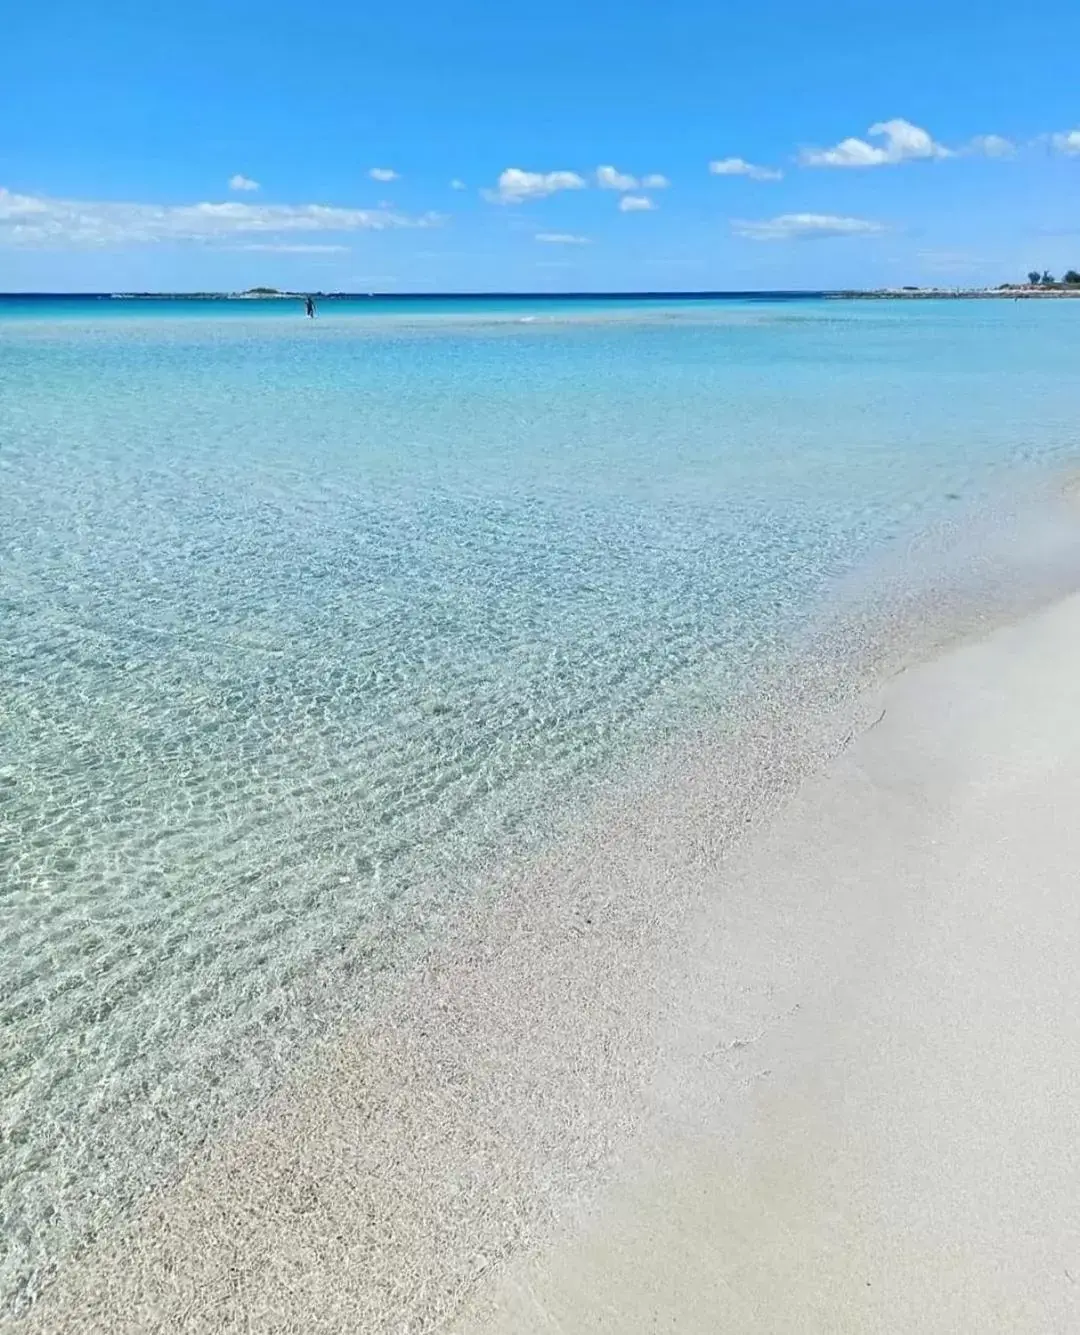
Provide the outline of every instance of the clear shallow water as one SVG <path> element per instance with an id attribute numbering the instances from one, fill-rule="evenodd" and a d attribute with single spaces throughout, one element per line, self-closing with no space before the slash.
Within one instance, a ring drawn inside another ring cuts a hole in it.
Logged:
<path id="1" fill-rule="evenodd" d="M 1080 312 L 1066 303 L 725 303 L 633 309 L 521 307 L 401 315 L 327 307 L 313 324 L 270 307 L 185 308 L 179 319 L 120 302 L 0 317 L 0 1071 L 2 1293 L 16 1304 L 34 1289 L 50 1259 L 86 1239 L 232 1108 L 256 1096 L 332 1014 L 342 975 L 368 976 L 472 888 L 493 856 L 540 841 L 567 800 L 682 727 L 723 717 L 724 706 L 792 641 L 830 585 L 940 518 L 1071 463 L 1080 442 Z"/>

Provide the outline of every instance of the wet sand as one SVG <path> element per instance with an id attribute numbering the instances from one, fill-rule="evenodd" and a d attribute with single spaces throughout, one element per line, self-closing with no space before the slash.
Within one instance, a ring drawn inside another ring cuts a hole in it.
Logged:
<path id="1" fill-rule="evenodd" d="M 555 852 L 408 980 L 389 1010 L 326 1043 L 287 1087 L 63 1272 L 16 1331 L 837 1331 L 1076 1330 L 1080 1323 L 1080 821 L 1080 599 L 1074 597 L 906 672 L 859 703 L 842 733 L 806 731 L 771 746 L 705 749 L 693 767 L 620 808 L 582 846 Z"/>

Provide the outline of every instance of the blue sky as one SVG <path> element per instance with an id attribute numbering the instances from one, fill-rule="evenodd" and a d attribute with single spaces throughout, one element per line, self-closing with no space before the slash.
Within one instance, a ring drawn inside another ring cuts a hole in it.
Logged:
<path id="1" fill-rule="evenodd" d="M 6 6 L 0 106 L 0 290 L 235 289 L 263 282 L 285 287 L 386 291 L 679 289 L 1000 282 L 1037 267 L 1080 267 L 1080 6 L 1060 0 L 1001 5 L 912 2 L 892 7 L 768 0 L 752 5 L 551 0 L 521 4 L 404 0 L 396 5 L 192 0 L 155 6 L 128 0 L 48 0 Z"/>

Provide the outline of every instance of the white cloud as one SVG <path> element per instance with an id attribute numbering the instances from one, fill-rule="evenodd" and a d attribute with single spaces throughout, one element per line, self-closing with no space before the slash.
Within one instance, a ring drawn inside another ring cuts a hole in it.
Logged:
<path id="1" fill-rule="evenodd" d="M 545 173 L 530 172 L 512 166 L 501 173 L 496 188 L 482 191 L 483 196 L 491 202 L 503 204 L 518 204 L 526 200 L 543 198 L 560 191 L 585 188 L 586 182 L 579 174 L 569 171 L 556 171 Z"/>
<path id="2" fill-rule="evenodd" d="M 1080 155 L 1080 129 L 1074 129 L 1070 131 L 1053 134 L 1050 138 L 1051 145 L 1058 152 L 1069 156 Z"/>
<path id="3" fill-rule="evenodd" d="M 655 210 L 657 206 L 646 196 L 624 195 L 619 201 L 618 207 L 621 212 L 638 212 Z"/>
<path id="4" fill-rule="evenodd" d="M 842 141 L 833 148 L 826 150 L 804 150 L 800 155 L 800 161 L 807 166 L 850 167 L 865 167 L 882 165 L 890 161 L 886 150 L 855 138 L 849 138 Z"/>
<path id="5" fill-rule="evenodd" d="M 879 234 L 886 230 L 883 223 L 852 217 L 806 213 L 782 214 L 772 219 L 754 221 L 732 220 L 732 229 L 738 236 L 757 241 L 774 241 L 797 240 Z"/>
<path id="6" fill-rule="evenodd" d="M 234 191 L 257 191 L 260 187 L 258 182 L 241 174 L 237 173 L 230 177 L 228 184 L 229 188 Z"/>
<path id="7" fill-rule="evenodd" d="M 246 236 L 273 238 L 299 233 L 326 233 L 436 226 L 443 220 L 435 213 L 412 217 L 381 210 L 352 209 L 318 204 L 286 205 L 251 204 L 237 202 L 178 204 L 75 200 L 21 195 L 0 187 L 0 245 L 45 248 L 87 247 L 188 242 L 219 243 Z"/>
<path id="8" fill-rule="evenodd" d="M 390 168 L 380 167 L 373 167 L 368 170 L 368 175 L 372 180 L 383 183 L 388 183 L 400 179 L 399 173 Z"/>
<path id="9" fill-rule="evenodd" d="M 535 240 L 540 243 L 560 245 L 583 245 L 590 244 L 590 238 L 576 234 L 564 233 L 552 233 L 547 232 L 535 234 Z"/>
<path id="10" fill-rule="evenodd" d="M 450 188 L 457 191 L 462 191 L 467 188 L 465 182 L 457 178 L 455 178 L 450 181 Z"/>
<path id="11" fill-rule="evenodd" d="M 900 117 L 872 125 L 867 132 L 870 136 L 884 140 L 883 144 L 873 144 L 857 138 L 847 138 L 828 150 L 806 149 L 800 156 L 800 160 L 805 166 L 859 168 L 893 164 L 908 160 L 945 158 L 952 155 L 951 151 L 933 140 L 927 131 Z"/>
<path id="12" fill-rule="evenodd" d="M 596 170 L 596 178 L 597 184 L 600 188 L 621 191 L 629 191 L 637 188 L 639 184 L 637 178 L 627 174 L 619 172 L 613 165 L 599 166 Z"/>
<path id="13" fill-rule="evenodd" d="M 994 134 L 976 135 L 966 146 L 964 151 L 970 154 L 992 158 L 1006 158 L 1014 156 L 1016 152 L 1016 147 L 1012 141 L 1002 136 Z"/>
<path id="14" fill-rule="evenodd" d="M 780 170 L 756 165 L 748 162 L 739 157 L 729 157 L 723 159 L 711 161 L 709 165 L 709 170 L 711 174 L 726 176 L 744 176 L 756 181 L 773 181 L 781 179 L 783 174 Z"/>
<path id="15" fill-rule="evenodd" d="M 596 169 L 596 183 L 600 188 L 625 192 L 637 189 L 664 189 L 670 187 L 670 180 L 660 173 L 650 173 L 638 179 L 632 175 L 621 172 L 612 165 L 604 165 Z"/>

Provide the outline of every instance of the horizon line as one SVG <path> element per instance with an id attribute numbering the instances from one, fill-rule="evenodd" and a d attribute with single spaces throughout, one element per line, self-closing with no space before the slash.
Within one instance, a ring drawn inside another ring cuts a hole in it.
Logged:
<path id="1" fill-rule="evenodd" d="M 688 289 L 528 291 L 516 290 L 454 291 L 322 291 L 315 289 L 278 289 L 261 291 L 249 288 L 241 290 L 192 289 L 188 290 L 66 291 L 0 291 L 0 299 L 79 299 L 112 300 L 168 298 L 203 299 L 233 299 L 244 297 L 253 300 L 313 296 L 330 300 L 337 299 L 368 300 L 558 299 L 699 298 L 768 296 L 781 297 L 816 297 L 847 289 Z"/>

